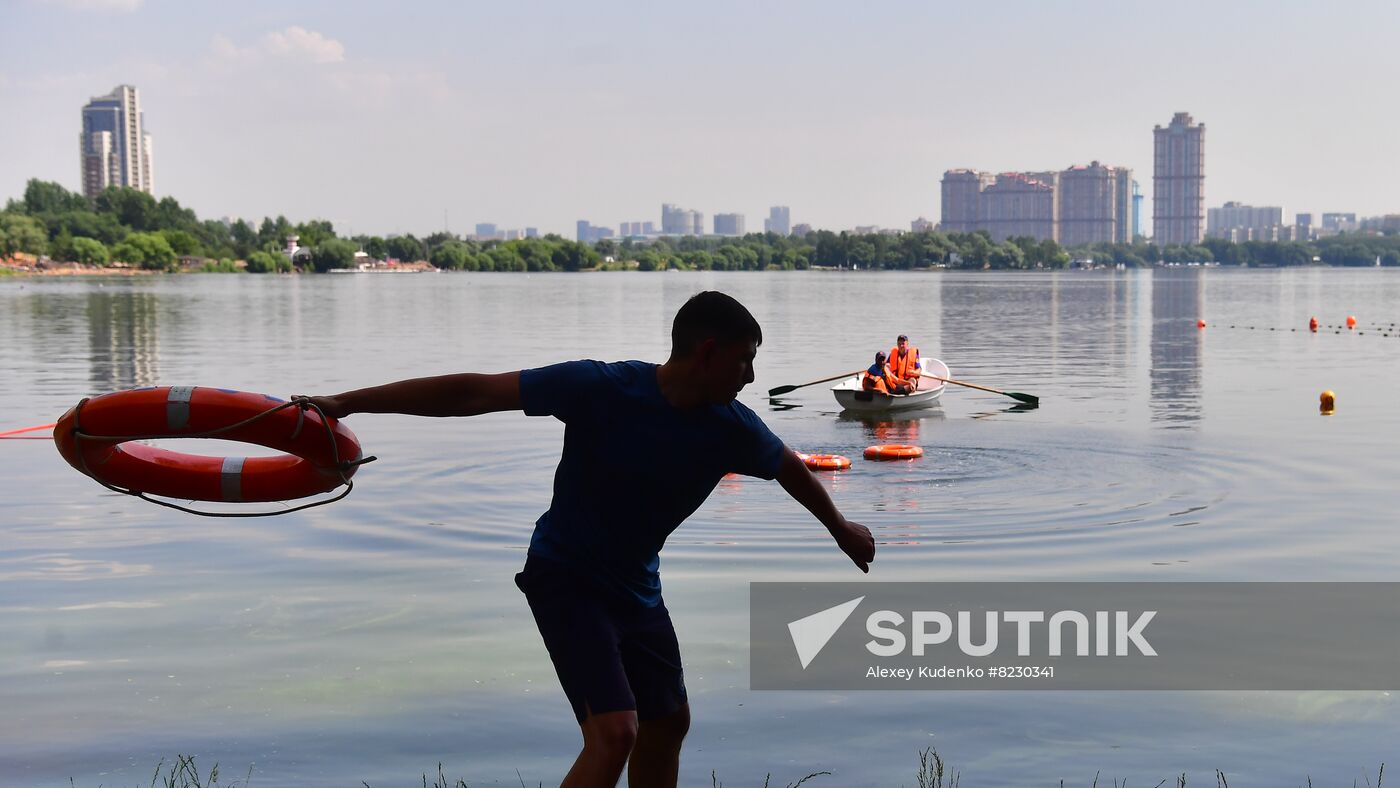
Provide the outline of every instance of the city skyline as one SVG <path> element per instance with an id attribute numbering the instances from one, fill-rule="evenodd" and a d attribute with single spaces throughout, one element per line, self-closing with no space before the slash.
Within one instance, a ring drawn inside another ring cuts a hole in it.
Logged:
<path id="1" fill-rule="evenodd" d="M 1391 72 L 1400 60 L 1381 35 L 1400 10 L 1382 2 L 1348 6 L 1348 15 L 1319 15 L 1300 8 L 1221 9 L 1190 1 L 1160 21 L 1149 10 L 1086 2 L 1002 10 L 901 2 L 854 17 L 828 2 L 755 8 L 725 3 L 681 41 L 668 34 L 680 20 L 677 8 L 638 16 L 608 2 L 585 9 L 547 2 L 536 8 L 408 3 L 386 25 L 377 7 L 358 4 L 285 6 L 256 0 L 237 9 L 183 5 L 163 0 L 19 0 L 6 9 L 13 42 L 0 57 L 0 84 L 13 122 L 0 125 L 0 146 L 23 153 L 0 160 L 0 193 L 15 198 L 31 176 L 83 190 L 71 161 L 74 108 L 115 84 L 137 85 L 162 134 L 160 196 L 171 195 L 203 216 L 325 218 L 349 233 L 467 232 L 480 221 L 570 235 L 578 217 L 653 222 L 659 201 L 744 215 L 755 228 L 770 206 L 785 205 L 815 228 L 906 227 L 915 216 L 939 216 L 939 176 L 955 166 L 1029 171 L 1042 163 L 1103 161 L 1131 169 L 1146 187 L 1153 154 L 1145 132 L 1185 107 L 1212 127 L 1207 204 L 1283 205 L 1299 212 L 1376 215 L 1400 211 L 1382 185 L 1400 174 L 1387 134 L 1400 112 L 1375 100 L 1371 75 Z M 700 85 L 749 80 L 779 86 L 711 101 L 661 101 L 677 78 Z M 1219 76 L 1247 64 L 1262 69 L 1309 107 L 1231 89 Z M 1046 58 L 1045 41 L 1084 35 L 1095 32 L 1096 54 Z M 530 35 L 529 53 L 516 52 L 514 35 L 476 36 L 463 48 L 453 30 L 484 27 Z M 1150 58 L 1190 35 L 1200 52 L 1167 68 Z M 1285 52 L 1275 41 L 1298 36 L 1319 41 L 1305 56 Z M 1191 20 L 1207 13 L 1242 23 L 1201 27 Z M 932 29 L 959 31 L 931 48 L 920 44 Z M 1096 91 L 1068 97 L 1057 85 L 1096 84 Z M 729 5 L 747 24 L 722 25 Z M 46 56 L 54 40 L 64 40 L 64 58 Z M 1116 71 L 1101 65 L 1116 59 L 1141 65 Z M 978 42 L 998 39 L 995 57 Z"/>

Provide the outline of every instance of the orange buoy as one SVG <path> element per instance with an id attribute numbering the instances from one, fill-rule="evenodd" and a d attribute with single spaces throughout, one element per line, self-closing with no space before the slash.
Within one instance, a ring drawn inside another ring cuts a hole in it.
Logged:
<path id="1" fill-rule="evenodd" d="M 1354 329 L 1357 323 L 1355 316 L 1351 316 L 1349 315 L 1346 319 L 1346 326 L 1350 329 Z"/>
<path id="2" fill-rule="evenodd" d="M 832 454 L 815 454 L 813 455 L 799 455 L 807 467 L 814 470 L 845 470 L 851 466 L 851 461 L 844 456 Z"/>
<path id="3" fill-rule="evenodd" d="M 1197 324 L 1197 329 L 1204 329 L 1206 326 L 1206 322 L 1202 319 L 1198 319 Z"/>
<path id="4" fill-rule="evenodd" d="M 260 394 L 204 387 L 153 387 L 117 392 L 84 400 L 59 418 L 52 434 L 59 451 L 71 466 L 104 484 L 130 491 L 180 499 L 222 502 L 274 502 L 316 495 L 341 486 L 355 471 L 362 454 L 357 438 L 344 424 L 331 419 L 329 426 L 335 443 L 328 439 L 327 426 L 316 412 L 289 406 L 268 414 L 285 400 Z M 136 442 L 141 439 L 191 437 L 216 432 L 216 438 L 264 446 L 287 453 L 260 457 L 219 457 L 185 454 Z M 266 413 L 264 417 L 225 432 L 221 430 Z"/>
<path id="5" fill-rule="evenodd" d="M 1326 390 L 1321 393 L 1320 398 L 1320 412 L 1324 415 L 1332 415 L 1335 409 L 1335 396 L 1334 392 L 1330 390 Z"/>
<path id="6" fill-rule="evenodd" d="M 1310 318 L 1309 325 L 1309 330 L 1316 333 L 1319 327 L 1319 322 L 1315 316 Z"/>
<path id="7" fill-rule="evenodd" d="M 864 451 L 863 455 L 866 460 L 891 460 L 914 459 L 923 456 L 923 451 L 921 447 L 912 445 L 890 444 L 868 446 Z"/>

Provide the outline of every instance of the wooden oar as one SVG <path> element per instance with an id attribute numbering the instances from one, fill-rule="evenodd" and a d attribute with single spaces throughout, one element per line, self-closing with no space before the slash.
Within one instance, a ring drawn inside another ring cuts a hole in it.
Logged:
<path id="1" fill-rule="evenodd" d="M 1040 399 L 1033 395 L 1015 392 L 1006 392 L 987 387 L 961 381 L 941 377 L 927 373 L 923 373 L 923 377 L 931 378 L 945 382 L 980 390 L 1009 397 L 1029 405 L 1038 405 Z"/>
<path id="2" fill-rule="evenodd" d="M 768 391 L 768 396 L 772 397 L 787 393 L 800 388 L 841 379 L 859 374 L 864 370 L 858 370 L 854 372 L 850 372 L 801 384 L 779 386 Z"/>

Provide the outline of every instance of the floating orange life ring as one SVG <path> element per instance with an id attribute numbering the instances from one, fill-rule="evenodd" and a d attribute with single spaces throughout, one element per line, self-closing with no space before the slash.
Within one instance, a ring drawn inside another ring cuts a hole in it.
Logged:
<path id="1" fill-rule="evenodd" d="M 358 440 L 344 424 L 330 419 L 333 444 L 319 413 L 290 406 L 268 413 L 286 400 L 259 394 L 209 387 L 146 387 L 86 399 L 63 415 L 54 428 L 54 442 L 69 464 L 104 484 L 130 491 L 180 499 L 222 502 L 267 502 L 288 500 L 327 492 L 346 482 L 363 458 Z M 139 439 L 189 437 L 211 437 L 259 445 L 287 453 L 261 457 L 219 457 L 185 454 L 134 442 Z M 216 435 L 207 435 L 263 414 L 267 416 Z"/>
<path id="2" fill-rule="evenodd" d="M 807 467 L 814 470 L 841 470 L 848 469 L 851 465 L 851 461 L 844 456 L 832 454 L 815 454 L 811 455 L 799 454 L 799 456 Z"/>
<path id="3" fill-rule="evenodd" d="M 912 445 L 887 444 L 868 446 L 864 451 L 863 457 L 868 460 L 889 460 L 912 459 L 922 457 L 923 451 L 921 447 Z"/>

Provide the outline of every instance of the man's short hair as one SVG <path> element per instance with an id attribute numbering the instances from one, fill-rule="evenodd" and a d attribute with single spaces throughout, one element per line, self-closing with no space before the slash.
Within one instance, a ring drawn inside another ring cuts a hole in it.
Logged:
<path id="1" fill-rule="evenodd" d="M 691 297 L 677 312 L 672 326 L 672 355 L 678 357 L 690 356 L 705 339 L 715 339 L 720 345 L 752 340 L 757 346 L 762 344 L 762 333 L 758 322 L 740 302 L 728 295 L 717 291 L 703 291 Z"/>
<path id="2" fill-rule="evenodd" d="M 877 351 L 875 355 L 877 361 L 888 358 L 884 351 Z"/>
<path id="3" fill-rule="evenodd" d="M 900 334 L 897 338 L 897 342 L 902 341 L 908 341 L 908 337 L 904 334 Z"/>

